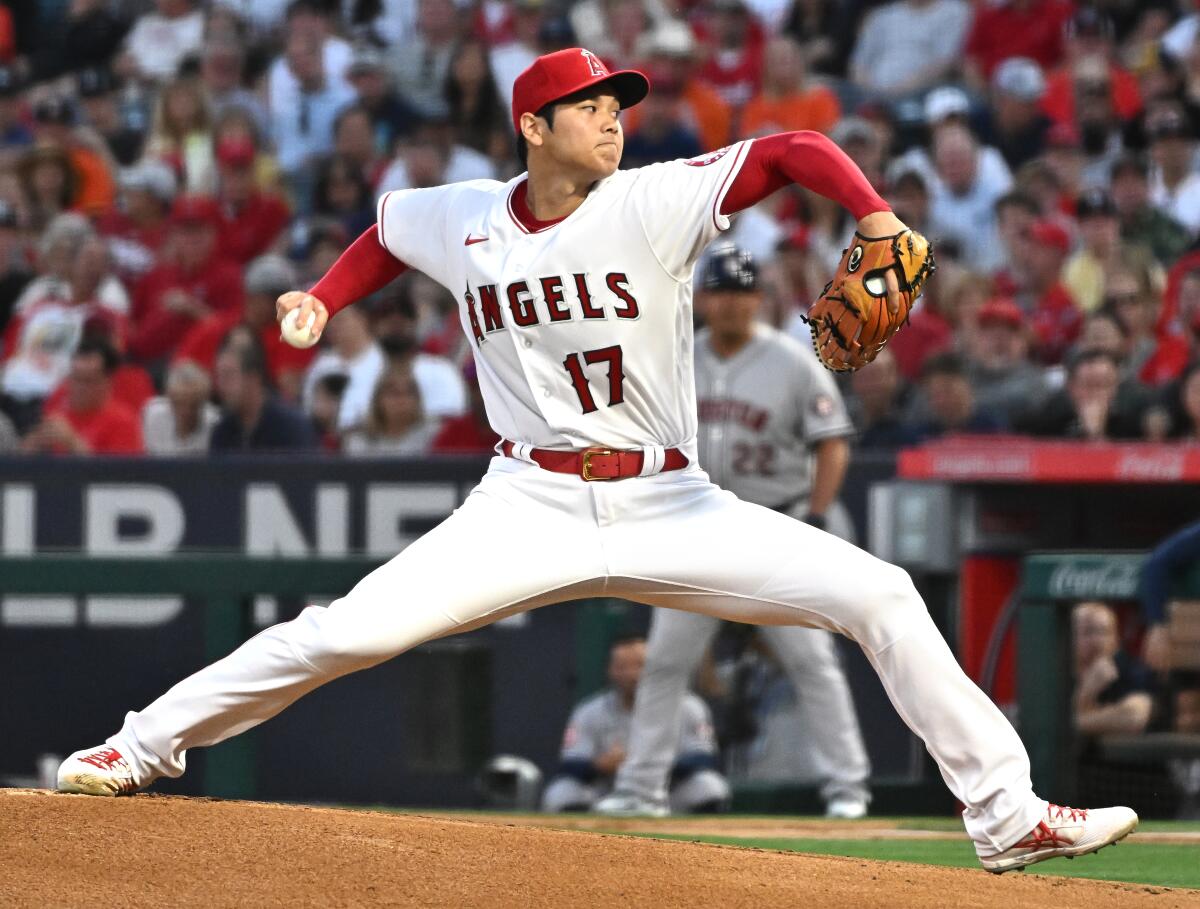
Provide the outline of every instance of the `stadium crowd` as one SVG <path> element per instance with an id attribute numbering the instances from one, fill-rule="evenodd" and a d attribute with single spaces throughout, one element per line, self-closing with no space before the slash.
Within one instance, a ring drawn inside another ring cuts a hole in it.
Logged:
<path id="1" fill-rule="evenodd" d="M 1013 432 L 1055 437 L 1200 441 L 1200 13 L 1189 0 L 582 0 L 566 6 L 545 0 L 39 0 L 0 6 L 0 451 L 173 454 L 265 448 L 319 448 L 351 454 L 486 452 L 492 445 L 454 297 L 412 272 L 376 296 L 337 315 L 318 349 L 298 351 L 280 342 L 273 304 L 279 292 L 310 286 L 373 219 L 375 198 L 389 190 L 520 174 L 507 109 L 515 76 L 540 53 L 582 44 L 616 67 L 640 67 L 653 81 L 651 97 L 626 115 L 625 167 L 703 154 L 736 140 L 788 130 L 825 131 L 850 154 L 903 219 L 935 240 L 939 272 L 908 325 L 873 366 L 849 377 L 846 388 L 862 446 L 901 446 L 947 433 Z M 806 337 L 800 316 L 834 270 L 853 220 L 827 200 L 787 187 L 736 221 L 734 238 L 762 263 L 773 323 Z"/>

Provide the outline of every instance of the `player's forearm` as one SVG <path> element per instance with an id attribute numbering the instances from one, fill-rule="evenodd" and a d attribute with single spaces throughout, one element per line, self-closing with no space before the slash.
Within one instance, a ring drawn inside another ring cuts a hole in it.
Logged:
<path id="1" fill-rule="evenodd" d="M 799 131 L 760 138 L 753 141 L 741 168 L 722 204 L 722 213 L 728 215 L 752 206 L 784 186 L 797 184 L 835 201 L 848 210 L 859 220 L 874 212 L 890 211 L 890 207 L 879 195 L 856 164 L 834 143 L 822 134 L 812 131 Z"/>
<path id="2" fill-rule="evenodd" d="M 845 438 L 832 438 L 819 441 L 815 448 L 815 460 L 814 473 L 808 511 L 812 514 L 824 516 L 836 497 L 842 485 L 848 467 L 850 447 Z"/>
<path id="3" fill-rule="evenodd" d="M 327 272 L 313 287 L 309 292 L 325 304 L 331 316 L 346 306 L 381 289 L 408 269 L 406 264 L 393 256 L 379 241 L 377 227 L 373 224 L 351 244 Z"/>
<path id="4" fill-rule="evenodd" d="M 1079 712 L 1076 717 L 1076 728 L 1079 733 L 1085 735 L 1135 735 L 1144 732 L 1152 712 L 1152 700 L 1149 695 L 1140 692 L 1129 694 L 1119 702 Z"/>

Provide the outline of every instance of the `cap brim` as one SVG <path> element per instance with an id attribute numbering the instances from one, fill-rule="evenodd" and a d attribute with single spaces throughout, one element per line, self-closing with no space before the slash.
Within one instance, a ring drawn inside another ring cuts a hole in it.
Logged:
<path id="1" fill-rule="evenodd" d="M 635 70 L 622 70 L 584 81 L 567 91 L 550 103 L 554 103 L 561 99 L 578 93 L 586 89 L 602 85 L 611 86 L 615 95 L 620 103 L 622 109 L 627 109 L 641 102 L 650 91 L 650 80 L 642 73 Z"/>

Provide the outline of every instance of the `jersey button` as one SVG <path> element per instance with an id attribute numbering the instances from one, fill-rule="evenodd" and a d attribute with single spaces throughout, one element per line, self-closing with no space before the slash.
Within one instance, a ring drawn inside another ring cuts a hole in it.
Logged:
<path id="1" fill-rule="evenodd" d="M 523 341 L 524 347 L 529 348 L 533 346 L 533 341 L 529 338 L 525 338 Z"/>
<path id="2" fill-rule="evenodd" d="M 547 387 L 543 387 L 542 392 L 543 390 L 543 396 L 547 398 L 551 397 L 551 389 Z"/>

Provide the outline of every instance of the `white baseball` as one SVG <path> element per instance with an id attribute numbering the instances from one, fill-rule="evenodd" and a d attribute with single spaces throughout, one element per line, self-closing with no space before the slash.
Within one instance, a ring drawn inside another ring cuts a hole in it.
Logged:
<path id="1" fill-rule="evenodd" d="M 281 334 L 286 343 L 295 348 L 306 349 L 316 344 L 319 338 L 312 335 L 311 329 L 315 321 L 315 313 L 310 313 L 307 321 L 302 326 L 298 322 L 301 309 L 297 308 L 288 312 L 281 323 Z"/>

